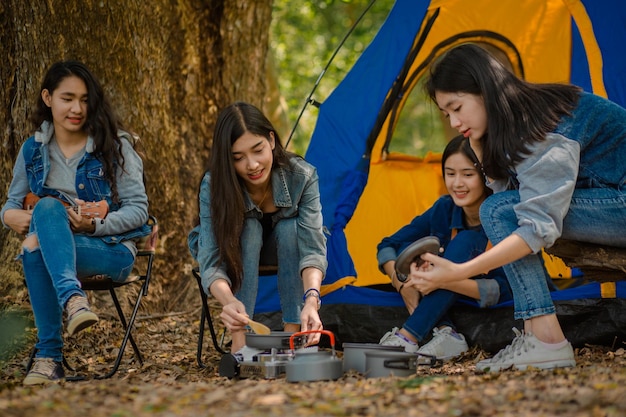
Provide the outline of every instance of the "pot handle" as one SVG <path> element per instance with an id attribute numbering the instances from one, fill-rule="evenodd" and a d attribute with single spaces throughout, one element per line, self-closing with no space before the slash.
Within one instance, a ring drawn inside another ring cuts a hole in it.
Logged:
<path id="1" fill-rule="evenodd" d="M 384 360 L 382 365 L 386 368 L 394 369 L 409 370 L 411 369 L 409 365 L 410 359 L 408 358 L 404 358 L 406 359 L 396 359 Z"/>
<path id="2" fill-rule="evenodd" d="M 308 334 L 317 333 L 325 334 L 329 336 L 333 353 L 335 349 L 335 337 L 333 333 L 331 331 L 327 330 L 309 330 L 307 331 L 297 332 L 292 334 L 289 339 L 290 350 L 294 350 L 295 349 L 294 345 L 294 341 L 295 337 L 296 337 Z"/>

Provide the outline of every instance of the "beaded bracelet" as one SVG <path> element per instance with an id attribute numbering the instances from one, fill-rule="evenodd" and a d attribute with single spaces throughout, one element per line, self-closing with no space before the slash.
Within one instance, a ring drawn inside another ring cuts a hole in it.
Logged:
<path id="1" fill-rule="evenodd" d="M 314 288 L 310 288 L 304 293 L 303 297 L 303 301 L 306 301 L 306 299 L 312 291 L 313 292 L 316 293 L 311 295 L 319 299 L 321 298 L 321 294 L 320 294 L 319 290 L 318 290 Z"/>

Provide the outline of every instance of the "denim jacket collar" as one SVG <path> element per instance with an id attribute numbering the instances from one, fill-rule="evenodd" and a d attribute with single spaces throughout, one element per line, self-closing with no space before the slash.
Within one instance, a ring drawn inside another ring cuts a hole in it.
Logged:
<path id="1" fill-rule="evenodd" d="M 271 178 L 274 204 L 278 208 L 292 207 L 293 203 L 288 188 L 286 178 L 286 173 L 282 167 L 278 166 L 272 168 Z M 247 190 L 245 193 L 245 212 L 247 213 L 254 210 L 258 210 L 257 206 L 252 200 Z"/>
<path id="2" fill-rule="evenodd" d="M 35 133 L 35 141 L 42 144 L 47 146 L 50 142 L 54 134 L 54 127 L 52 123 L 48 121 L 44 121 L 40 127 Z M 95 149 L 95 143 L 92 137 L 89 135 L 87 139 L 86 148 L 85 148 L 87 153 L 92 153 Z"/>

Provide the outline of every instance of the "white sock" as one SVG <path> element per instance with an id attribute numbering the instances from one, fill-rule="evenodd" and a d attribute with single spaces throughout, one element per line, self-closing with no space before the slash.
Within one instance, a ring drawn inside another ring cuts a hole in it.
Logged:
<path id="1" fill-rule="evenodd" d="M 538 340 L 546 350 L 558 350 L 562 348 L 568 344 L 569 343 L 567 339 L 557 343 L 547 343 L 540 340 Z"/>

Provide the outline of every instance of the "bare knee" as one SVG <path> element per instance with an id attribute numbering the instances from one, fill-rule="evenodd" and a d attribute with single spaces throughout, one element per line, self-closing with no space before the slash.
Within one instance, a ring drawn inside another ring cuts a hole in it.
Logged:
<path id="1" fill-rule="evenodd" d="M 35 250 L 38 246 L 38 239 L 36 234 L 31 234 L 24 239 L 22 246 L 26 249 L 30 251 Z"/>

